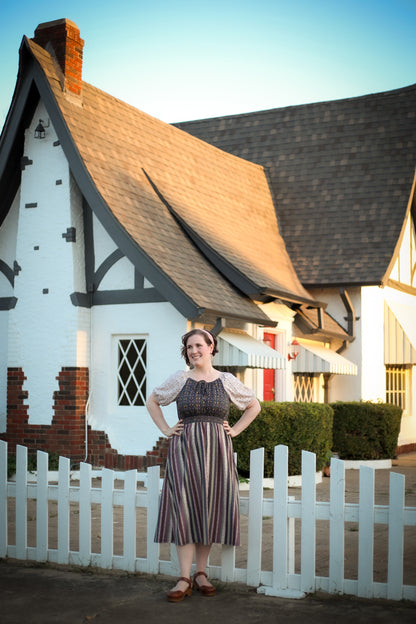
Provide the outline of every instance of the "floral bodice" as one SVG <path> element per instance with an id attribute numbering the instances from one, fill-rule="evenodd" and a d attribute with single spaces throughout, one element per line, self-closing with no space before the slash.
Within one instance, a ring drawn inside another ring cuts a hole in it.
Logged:
<path id="1" fill-rule="evenodd" d="M 178 371 L 172 375 L 163 383 L 152 391 L 159 405 L 165 406 L 175 401 L 188 380 L 192 383 L 186 386 L 197 396 L 196 389 L 200 393 L 203 391 L 204 385 L 209 386 L 216 383 L 216 386 L 212 386 L 211 390 L 218 386 L 219 381 L 221 383 L 230 402 L 234 404 L 239 410 L 245 410 L 248 406 L 255 398 L 254 392 L 246 386 L 231 373 L 221 372 L 219 378 L 213 382 L 197 381 L 193 380 L 185 371 Z M 180 406 L 178 403 L 178 411 L 180 411 Z"/>

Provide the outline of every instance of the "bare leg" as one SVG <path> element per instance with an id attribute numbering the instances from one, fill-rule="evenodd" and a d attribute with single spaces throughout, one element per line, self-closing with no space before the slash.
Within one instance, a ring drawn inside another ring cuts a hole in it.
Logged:
<path id="1" fill-rule="evenodd" d="M 211 547 L 211 545 L 195 544 L 196 558 L 196 572 L 206 571 L 205 570 Z M 198 586 L 204 586 L 202 585 L 212 586 L 205 576 L 201 575 L 197 577 L 197 581 Z"/>
<path id="2" fill-rule="evenodd" d="M 177 553 L 179 562 L 180 570 L 180 575 L 186 578 L 190 578 L 191 570 L 194 554 L 195 548 L 195 544 L 187 544 L 183 546 L 177 546 Z M 184 591 L 188 589 L 188 585 L 183 581 L 178 581 L 177 585 L 171 591 L 181 590 L 179 591 Z"/>

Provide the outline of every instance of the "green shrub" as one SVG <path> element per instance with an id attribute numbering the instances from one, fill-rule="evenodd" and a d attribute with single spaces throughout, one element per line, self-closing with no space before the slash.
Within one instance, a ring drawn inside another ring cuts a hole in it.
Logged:
<path id="1" fill-rule="evenodd" d="M 274 455 L 274 447 L 279 444 L 287 445 L 289 450 L 289 475 L 301 474 L 301 451 L 306 450 L 316 454 L 317 470 L 322 470 L 331 452 L 332 440 L 332 426 L 333 410 L 328 404 L 287 402 L 282 403 L 270 402 L 262 402 L 260 413 L 247 429 L 233 439 L 234 449 L 237 453 L 237 462 L 239 473 L 244 476 L 249 476 L 250 451 L 263 446 L 265 450 L 265 462 L 264 473 L 265 477 L 273 477 Z M 232 426 L 242 415 L 233 405 L 230 411 L 229 421 Z"/>
<path id="2" fill-rule="evenodd" d="M 390 459 L 395 455 L 400 428 L 402 411 L 400 407 L 391 404 L 364 402 L 338 402 L 330 404 L 334 412 L 333 437 L 333 448 L 339 455 L 341 459 L 361 460 Z"/>

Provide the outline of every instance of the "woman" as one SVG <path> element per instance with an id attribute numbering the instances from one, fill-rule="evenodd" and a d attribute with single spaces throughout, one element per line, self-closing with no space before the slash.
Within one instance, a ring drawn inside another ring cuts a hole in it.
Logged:
<path id="1" fill-rule="evenodd" d="M 214 596 L 215 589 L 207 578 L 205 570 L 212 543 L 239 545 L 239 501 L 238 480 L 235 466 L 231 439 L 243 431 L 259 413 L 260 406 L 253 392 L 231 374 L 221 372 L 213 368 L 212 358 L 217 352 L 217 341 L 214 335 L 203 329 L 193 329 L 182 337 L 182 354 L 190 370 L 177 372 L 152 392 L 146 404 L 151 417 L 162 433 L 171 439 L 155 537 L 156 542 L 176 543 L 181 576 L 174 588 L 166 595 L 169 601 L 178 602 L 192 593 L 192 586 L 197 589 L 205 596 Z M 172 428 L 168 425 L 160 408 L 176 400 L 177 405 L 179 420 Z M 244 412 L 236 424 L 231 428 L 227 420 L 231 402 Z M 194 554 L 197 572 L 191 582 L 190 575 Z"/>

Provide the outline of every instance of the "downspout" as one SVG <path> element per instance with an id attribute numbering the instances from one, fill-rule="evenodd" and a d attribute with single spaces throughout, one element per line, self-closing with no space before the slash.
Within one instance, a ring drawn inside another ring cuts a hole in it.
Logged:
<path id="1" fill-rule="evenodd" d="M 85 408 L 85 463 L 88 458 L 88 418 L 90 402 L 92 393 L 91 390 L 92 384 L 93 340 L 93 335 L 92 331 L 93 325 L 93 295 L 95 290 L 94 285 L 95 280 L 94 271 L 95 262 L 94 249 L 94 240 L 93 219 L 92 212 L 85 198 L 83 198 L 82 206 L 84 230 L 84 254 L 85 268 L 86 290 L 89 302 L 90 319 L 89 320 L 89 338 L 90 342 L 89 355 L 89 381 L 88 396 Z"/>
<path id="2" fill-rule="evenodd" d="M 90 395 L 89 393 L 85 408 L 85 454 L 84 463 L 86 463 L 88 458 L 88 414 L 90 399 Z"/>
<path id="3" fill-rule="evenodd" d="M 90 388 L 91 388 L 92 376 L 92 331 L 92 305 L 90 311 L 90 345 L 89 376 L 89 387 L 88 398 L 85 407 L 85 454 L 84 463 L 86 463 L 88 458 L 88 417 L 91 394 L 92 394 Z"/>
<path id="4" fill-rule="evenodd" d="M 329 403 L 329 386 L 330 386 L 329 382 L 333 375 L 332 373 L 323 373 L 323 381 L 324 399 L 324 403 Z"/>
<path id="5" fill-rule="evenodd" d="M 223 330 L 226 326 L 226 322 L 225 318 L 221 317 L 220 317 L 218 318 L 217 318 L 215 326 L 210 330 L 213 335 L 217 337 Z"/>

